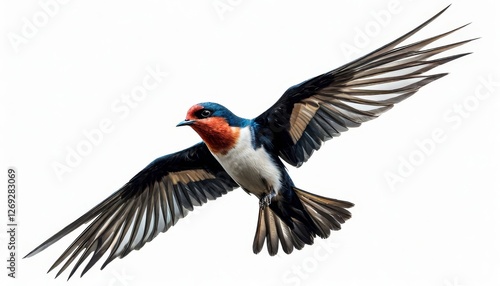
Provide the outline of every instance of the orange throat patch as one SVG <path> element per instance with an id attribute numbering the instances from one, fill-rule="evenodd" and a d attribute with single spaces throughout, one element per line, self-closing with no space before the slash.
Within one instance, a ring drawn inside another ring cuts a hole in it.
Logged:
<path id="1" fill-rule="evenodd" d="M 239 138 L 240 132 L 240 127 L 232 127 L 227 123 L 225 119 L 218 117 L 212 117 L 210 118 L 204 119 L 197 122 L 191 126 L 199 135 L 205 143 L 212 153 L 225 155 L 231 149 L 235 146 Z"/>

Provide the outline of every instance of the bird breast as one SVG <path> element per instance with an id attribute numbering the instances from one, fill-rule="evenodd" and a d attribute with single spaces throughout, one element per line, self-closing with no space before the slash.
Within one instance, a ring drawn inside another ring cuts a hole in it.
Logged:
<path id="1" fill-rule="evenodd" d="M 229 150 L 224 154 L 218 153 L 213 153 L 216 158 L 227 172 L 244 190 L 253 194 L 259 197 L 272 191 L 279 192 L 281 188 L 281 171 L 263 147 L 254 149 L 252 142 L 252 133 L 249 126 L 240 129 L 239 137 L 234 147 Z"/>

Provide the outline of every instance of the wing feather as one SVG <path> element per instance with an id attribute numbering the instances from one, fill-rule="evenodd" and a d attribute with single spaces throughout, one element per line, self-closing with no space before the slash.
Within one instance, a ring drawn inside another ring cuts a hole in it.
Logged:
<path id="1" fill-rule="evenodd" d="M 400 44 L 422 29 L 442 14 L 447 7 L 421 25 L 393 41 L 362 57 L 336 69 L 289 88 L 273 106 L 254 120 L 262 127 L 268 127 L 265 134 L 271 134 L 275 150 L 285 161 L 297 167 L 308 160 L 313 153 L 321 147 L 322 143 L 353 127 L 357 127 L 365 122 L 376 118 L 390 109 L 396 104 L 416 93 L 420 88 L 446 75 L 445 73 L 425 74 L 433 68 L 469 54 L 465 53 L 434 59 L 430 58 L 474 40 L 467 40 L 425 49 L 428 45 L 461 29 L 466 25 L 432 37 L 402 46 Z"/>
<path id="2" fill-rule="evenodd" d="M 190 148 L 159 158 L 153 162 L 135 176 L 120 189 L 81 217 L 51 237 L 32 251 L 26 257 L 33 256 L 54 243 L 83 224 L 90 223 L 52 265 L 50 271 L 62 264 L 56 276 L 58 276 L 74 263 L 69 275 L 69 279 L 84 262 L 88 260 L 82 272 L 82 277 L 99 260 L 109 251 L 109 255 L 102 265 L 101 270 L 113 260 L 118 257 L 123 258 L 133 250 L 137 250 L 153 239 L 161 232 L 165 232 L 179 220 L 184 217 L 197 206 L 219 197 L 238 186 L 229 176 L 211 154 L 204 143 L 200 143 Z"/>

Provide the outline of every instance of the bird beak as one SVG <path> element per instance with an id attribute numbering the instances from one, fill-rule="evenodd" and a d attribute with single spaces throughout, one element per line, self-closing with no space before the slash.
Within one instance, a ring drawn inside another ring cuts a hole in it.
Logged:
<path id="1" fill-rule="evenodd" d="M 193 120 L 189 120 L 187 119 L 183 121 L 181 121 L 178 125 L 177 123 L 176 127 L 185 126 L 189 126 L 195 123 L 197 121 Z"/>

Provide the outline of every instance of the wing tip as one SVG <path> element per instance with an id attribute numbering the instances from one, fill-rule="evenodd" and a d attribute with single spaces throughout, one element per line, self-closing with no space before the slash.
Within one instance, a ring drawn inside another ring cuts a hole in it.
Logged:
<path id="1" fill-rule="evenodd" d="M 37 254 L 39 252 L 35 252 L 36 249 L 30 252 L 21 259 L 24 259 L 29 258 Z"/>
<path id="2" fill-rule="evenodd" d="M 35 248 L 30 252 L 23 257 L 23 259 L 31 257 L 39 253 L 51 245 L 54 242 L 48 242 L 53 238 L 51 238 L 41 244 Z"/>

